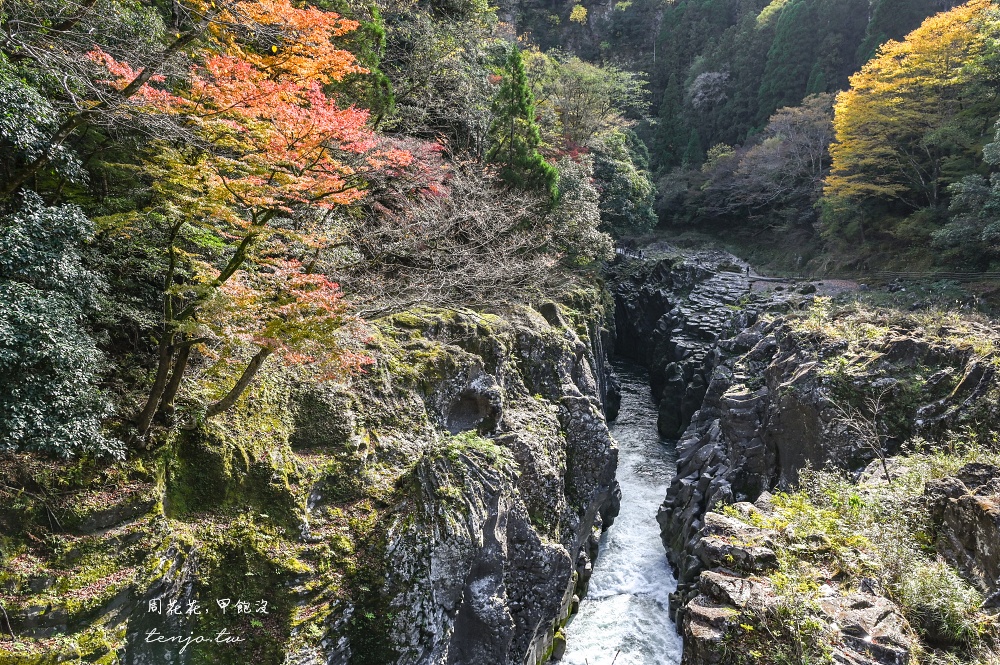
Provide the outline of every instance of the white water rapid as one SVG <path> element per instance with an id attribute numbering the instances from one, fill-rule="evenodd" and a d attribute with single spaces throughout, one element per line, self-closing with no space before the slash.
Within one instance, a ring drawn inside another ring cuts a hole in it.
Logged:
<path id="1" fill-rule="evenodd" d="M 588 593 L 566 629 L 567 649 L 561 662 L 566 665 L 676 665 L 681 662 L 682 642 L 668 613 L 668 596 L 676 587 L 676 581 L 666 559 L 655 517 L 675 470 L 676 455 L 673 444 L 662 441 L 656 429 L 657 410 L 651 396 L 645 372 L 640 368 L 619 364 L 616 368 L 622 383 L 621 411 L 611 430 L 620 447 L 617 476 L 622 490 L 621 513 L 603 536 Z"/>

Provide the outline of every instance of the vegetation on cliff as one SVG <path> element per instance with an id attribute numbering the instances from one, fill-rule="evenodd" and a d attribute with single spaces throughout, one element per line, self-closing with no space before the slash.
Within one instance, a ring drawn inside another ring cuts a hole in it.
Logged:
<path id="1" fill-rule="evenodd" d="M 418 551 L 470 570 L 482 519 L 501 500 L 536 555 L 549 561 L 545 583 L 509 587 L 534 614 L 518 626 L 516 649 L 545 651 L 567 608 L 580 548 L 613 497 L 612 443 L 603 426 L 598 385 L 605 377 L 596 355 L 606 314 L 588 266 L 611 255 L 611 238 L 601 224 L 602 179 L 614 185 L 617 199 L 651 194 L 629 151 L 609 146 L 599 174 L 588 151 L 545 145 L 520 49 L 485 2 L 290 2 L 286 0 L 147 3 L 83 0 L 3 3 L 0 14 L 0 356 L 0 662 L 115 662 L 125 653 L 164 663 L 146 632 L 241 635 L 243 642 L 189 646 L 191 662 L 278 662 L 349 644 L 354 663 L 390 663 L 436 634 L 447 651 L 451 620 L 408 614 L 431 593 Z M 627 99 L 609 98 L 606 78 L 643 85 L 620 72 L 594 68 L 573 101 L 603 114 L 594 136 L 624 136 Z M 529 305 L 570 301 L 576 310 L 551 303 L 550 323 Z M 392 556 L 411 567 L 412 576 L 393 580 Z M 450 583 L 460 598 L 466 574 L 457 571 Z M 424 594 L 408 606 L 398 600 L 407 593 Z M 422 537 L 440 526 L 441 543 Z M 508 567 L 528 576 L 520 559 Z"/>
<path id="2" fill-rule="evenodd" d="M 429 660 L 544 659 L 590 569 L 597 528 L 615 513 L 614 448 L 602 416 L 610 306 L 593 266 L 613 257 L 613 242 L 665 226 L 777 246 L 786 267 L 841 265 L 858 271 L 901 264 L 996 269 L 1000 151 L 996 5 L 988 0 L 754 0 L 506 1 L 498 9 L 481 0 L 186 0 L 131 3 L 114 0 L 41 0 L 0 6 L 0 661 L 114 662 L 126 651 L 154 663 L 165 659 L 146 631 L 241 635 L 242 641 L 190 645 L 191 662 L 425 662 Z M 996 460 L 996 340 L 984 322 L 950 313 L 899 314 L 861 301 L 843 309 L 820 297 L 782 325 L 804 355 L 835 350 L 803 369 L 835 414 L 837 435 L 855 442 L 843 459 L 876 462 L 863 476 L 809 469 L 759 513 L 729 513 L 778 535 L 771 585 L 786 599 L 773 623 L 747 623 L 735 646 L 754 657 L 768 628 L 779 634 L 791 663 L 826 657 L 830 634 L 813 618 L 824 580 L 885 595 L 929 662 L 990 662 L 998 645 L 991 584 L 958 522 L 978 520 L 996 492 L 978 479 Z M 697 307 L 675 309 L 667 290 L 644 288 L 653 267 L 619 266 L 615 276 L 661 313 L 632 308 L 650 352 L 683 354 L 653 376 L 660 396 L 672 390 L 683 409 L 661 408 L 661 430 L 681 431 L 711 392 L 719 337 L 758 314 L 740 263 L 707 267 L 678 258 L 675 284 Z M 736 402 L 762 403 L 762 364 L 734 391 Z M 499 597 L 503 620 L 480 621 Z M 937 482 L 948 501 L 924 500 Z"/>

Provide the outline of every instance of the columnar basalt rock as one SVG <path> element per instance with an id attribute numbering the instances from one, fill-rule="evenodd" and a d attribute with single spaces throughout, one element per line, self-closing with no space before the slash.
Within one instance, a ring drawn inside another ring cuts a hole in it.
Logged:
<path id="1" fill-rule="evenodd" d="M 680 614 L 679 628 L 685 637 L 684 665 L 705 665 L 734 662 L 726 657 L 747 634 L 746 623 L 781 614 L 781 599 L 773 583 L 764 575 L 778 568 L 774 531 L 751 526 L 738 519 L 709 511 L 704 518 L 705 524 L 695 547 L 704 569 L 697 578 L 692 595 Z M 910 662 L 915 639 L 913 631 L 894 603 L 865 589 L 843 589 L 824 584 L 815 610 L 814 629 L 828 635 L 830 655 L 834 662 L 855 665 L 905 665 Z M 770 494 L 764 493 L 754 505 L 745 501 L 732 506 L 743 518 L 764 517 L 770 513 Z"/>
<path id="2" fill-rule="evenodd" d="M 985 464 L 968 464 L 955 475 L 928 483 L 925 492 L 935 525 L 938 529 L 937 547 L 939 552 L 962 572 L 969 581 L 987 597 L 987 604 L 994 607 L 1000 606 L 1000 468 Z"/>
<path id="3" fill-rule="evenodd" d="M 614 477 L 618 455 L 603 414 L 605 377 L 597 374 L 599 343 L 581 339 L 551 302 L 538 312 L 524 310 L 503 320 L 493 319 L 489 333 L 469 334 L 471 321 L 460 313 L 445 325 L 429 325 L 423 320 L 405 319 L 422 344 L 437 345 L 448 357 L 440 376 L 425 384 L 422 396 L 438 426 L 461 438 L 465 432 L 491 442 L 493 449 L 455 446 L 443 449 L 432 441 L 417 442 L 424 448 L 412 478 L 409 514 L 389 535 L 386 549 L 388 607 L 395 618 L 387 636 L 397 647 L 399 664 L 456 663 L 536 664 L 544 660 L 576 594 L 583 593 L 596 549 L 596 535 L 613 521 L 621 497 Z M 600 321 L 588 330 L 599 331 Z"/>
<path id="4" fill-rule="evenodd" d="M 501 315 L 449 310 L 413 310 L 376 322 L 370 349 L 377 362 L 349 386 L 318 383 L 266 370 L 260 383 L 230 416 L 180 433 L 131 481 L 111 493 L 103 486 L 65 494 L 51 526 L 76 545 L 56 551 L 49 562 L 35 555 L 0 573 L 0 588 L 12 631 L 27 641 L 64 633 L 65 652 L 52 651 L 36 662 L 75 658 L 77 636 L 86 641 L 87 659 L 132 664 L 207 662 L 235 665 L 258 653 L 260 664 L 328 665 L 354 663 L 538 665 L 562 644 L 560 629 L 586 589 L 600 533 L 618 514 L 617 449 L 607 427 L 605 409 L 614 378 L 603 357 L 608 335 L 599 293 L 580 292 L 578 310 L 555 304 L 507 309 Z M 251 619 L 218 610 L 167 616 L 148 611 L 151 602 L 215 609 L 215 599 L 269 600 L 269 614 Z M 175 643 L 147 645 L 144 634 L 152 627 L 168 637 L 213 634 L 223 627 L 249 640 L 237 649 L 197 643 L 180 652 Z M 26 517 L 21 506 L 0 506 L 0 530 Z M 82 578 L 81 557 L 101 578 Z M 97 625 L 108 639 L 97 644 L 89 631 Z"/>
<path id="5" fill-rule="evenodd" d="M 735 299 L 717 284 L 739 284 L 723 260 L 712 266 L 689 255 L 668 260 L 622 263 L 611 270 L 611 288 L 616 297 L 617 351 L 651 366 L 653 394 L 661 399 L 660 432 L 667 437 L 680 428 L 677 470 L 658 515 L 664 547 L 679 579 L 671 604 L 685 639 L 685 664 L 723 663 L 726 645 L 741 636 L 740 617 L 752 595 L 760 612 L 774 596 L 764 577 L 776 570 L 781 553 L 767 533 L 720 513 L 723 505 L 748 511 L 766 511 L 770 490 L 794 487 L 803 468 L 837 468 L 874 481 L 884 474 L 878 455 L 895 455 L 903 441 L 915 435 L 933 439 L 968 424 L 990 422 L 997 416 L 995 368 L 970 353 L 968 346 L 947 341 L 955 332 L 943 327 L 925 333 L 914 321 L 878 318 L 879 335 L 853 337 L 849 326 L 839 334 L 819 310 L 806 316 L 790 313 L 814 304 L 815 289 L 781 289 L 767 295 L 752 292 Z M 995 469 L 971 469 L 928 485 L 928 501 L 938 529 L 938 550 L 998 607 L 1000 483 Z M 813 618 L 834 636 L 837 663 L 909 663 L 917 638 L 898 609 L 875 588 L 831 587 Z M 874 393 L 886 395 L 886 411 L 879 416 L 886 433 L 878 442 L 864 439 L 849 423 L 843 407 Z M 701 318 L 691 313 L 695 306 L 723 311 Z"/>
<path id="6" fill-rule="evenodd" d="M 702 403 L 713 369 L 720 359 L 715 347 L 717 341 L 747 326 L 753 314 L 738 305 L 750 296 L 750 282 L 745 263 L 724 252 L 700 252 L 651 261 L 626 261 L 614 271 L 611 285 L 616 307 L 616 352 L 649 367 L 653 392 L 660 405 L 658 428 L 663 437 L 676 438 L 682 433 Z"/>

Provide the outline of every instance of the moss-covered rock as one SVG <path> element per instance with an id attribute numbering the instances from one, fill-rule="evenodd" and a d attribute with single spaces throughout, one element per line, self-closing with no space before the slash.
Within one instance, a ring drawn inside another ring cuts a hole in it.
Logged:
<path id="1" fill-rule="evenodd" d="M 0 460 L 0 526 L 0 596 L 18 639 L 0 639 L 0 662 L 213 663 L 421 663 L 448 653 L 482 662 L 541 661 L 568 612 L 580 556 L 594 527 L 614 515 L 615 450 L 602 414 L 605 311 L 600 293 L 580 291 L 565 306 L 514 308 L 501 314 L 419 309 L 376 321 L 369 351 L 377 362 L 349 384 L 324 384 L 269 368 L 230 414 L 168 433 L 155 451 L 125 462 L 68 464 L 28 457 Z"/>
<path id="2" fill-rule="evenodd" d="M 980 629 L 974 590 L 960 580 L 958 571 L 933 558 L 932 520 L 919 499 L 934 467 L 947 467 L 990 440 L 1000 388 L 993 368 L 997 363 L 996 334 L 981 323 L 942 312 L 915 314 L 872 308 L 856 302 L 838 305 L 821 296 L 799 313 L 767 317 L 716 345 L 718 357 L 703 403 L 678 445 L 678 469 L 659 514 L 665 547 L 680 573 L 675 603 L 693 649 L 688 662 L 753 662 L 761 646 L 754 630 L 778 636 L 778 651 L 807 654 L 811 658 L 848 657 L 886 664 L 915 657 L 924 649 L 947 649 L 956 662 L 979 662 Z M 703 570 L 723 568 L 770 577 L 784 600 L 771 609 L 733 615 L 723 626 L 709 621 Z M 846 615 L 865 608 L 846 609 L 859 595 L 874 598 L 867 607 L 886 608 L 885 617 L 901 617 L 867 642 L 834 634 Z M 740 518 L 768 528 L 775 537 L 767 544 L 768 568 L 745 564 L 757 545 L 743 536 L 730 543 L 710 530 L 711 523 Z M 811 494 L 793 493 L 771 498 L 768 491 L 791 490 L 818 469 L 829 469 L 826 483 Z M 789 633 L 768 622 L 781 613 L 811 629 Z M 735 503 L 727 519 L 709 512 Z M 781 517 L 770 522 L 758 516 L 766 509 Z M 906 574 L 895 559 L 923 574 Z M 852 473 L 858 484 L 843 480 L 842 473 Z M 758 509 L 743 502 L 758 501 Z"/>

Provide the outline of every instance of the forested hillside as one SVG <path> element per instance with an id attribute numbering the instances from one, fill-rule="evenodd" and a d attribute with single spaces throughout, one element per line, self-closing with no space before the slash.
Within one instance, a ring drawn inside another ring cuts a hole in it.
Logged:
<path id="1" fill-rule="evenodd" d="M 99 0 L 80 3 L 6 3 L 0 69 L 4 112 L 1 132 L 4 209 L 5 369 L 4 448 L 71 453 L 86 449 L 122 455 L 127 447 L 155 446 L 156 431 L 187 418 L 213 417 L 233 407 L 268 357 L 322 375 L 344 375 L 365 366 L 364 332 L 345 293 L 374 313 L 419 303 L 473 304 L 543 292 L 554 266 L 586 263 L 607 255 L 610 245 L 601 224 L 650 226 L 652 191 L 641 175 L 645 153 L 624 127 L 622 113 L 645 110 L 644 88 L 634 75 L 573 60 L 558 60 L 511 45 L 484 3 L 393 3 L 382 10 L 364 3 L 298 7 L 286 1 L 132 7 Z M 601 209 L 617 213 L 601 223 Z"/>
<path id="2" fill-rule="evenodd" d="M 470 502 L 504 492 L 514 516 L 558 570 L 548 582 L 564 587 L 615 482 L 606 427 L 582 433 L 575 420 L 600 418 L 602 295 L 594 290 L 593 265 L 611 256 L 611 231 L 647 229 L 655 223 L 647 154 L 625 117 L 647 113 L 648 95 L 641 75 L 542 52 L 517 40 L 488 4 L 479 0 L 385 2 L 258 0 L 155 2 L 11 0 L 0 5 L 0 569 L 1 663 L 73 658 L 104 659 L 134 641 L 143 594 L 190 594 L 268 592 L 275 613 L 242 650 L 202 653 L 207 662 L 280 662 L 282 654 L 317 647 L 321 639 L 353 641 L 355 662 L 386 662 L 393 650 L 421 642 L 407 608 L 386 614 L 384 536 L 423 505 L 419 488 L 455 494 L 441 463 L 469 481 Z M 524 503 L 514 486 L 513 461 L 476 433 L 521 431 L 522 417 L 479 414 L 509 390 L 508 415 L 524 406 L 551 431 L 545 451 L 524 448 L 518 473 L 567 474 L 546 455 L 589 444 L 592 452 L 569 467 L 574 483 L 551 482 Z M 546 650 L 570 602 L 542 598 L 518 648 Z M 580 402 L 557 419 L 543 404 L 566 393 Z M 527 306 L 555 300 L 566 308 L 546 319 Z M 290 580 L 307 572 L 315 576 L 296 598 L 288 595 Z M 422 626 L 448 649 L 451 626 Z M 482 383 L 484 367 L 508 377 L 503 387 Z M 302 433 L 318 408 L 323 436 Z M 399 594 L 422 593 L 417 581 L 397 585 Z M 187 618 L 207 630 L 215 619 Z M 396 554 L 413 557 L 414 540 Z"/>
<path id="3" fill-rule="evenodd" d="M 559 44 L 589 59 L 643 72 L 648 76 L 651 105 L 648 117 L 633 115 L 635 131 L 649 149 L 651 169 L 657 180 L 657 215 L 664 228 L 696 238 L 744 239 L 736 245 L 785 270 L 836 270 L 853 275 L 873 266 L 990 270 L 993 260 L 989 178 L 996 159 L 990 147 L 1000 108 L 996 95 L 995 8 L 988 2 L 961 3 L 932 0 L 730 2 L 709 0 L 562 3 L 557 7 L 525 0 L 508 6 L 508 18 L 531 39 L 545 45 Z M 790 240 L 793 250 L 778 258 L 765 245 Z"/>

